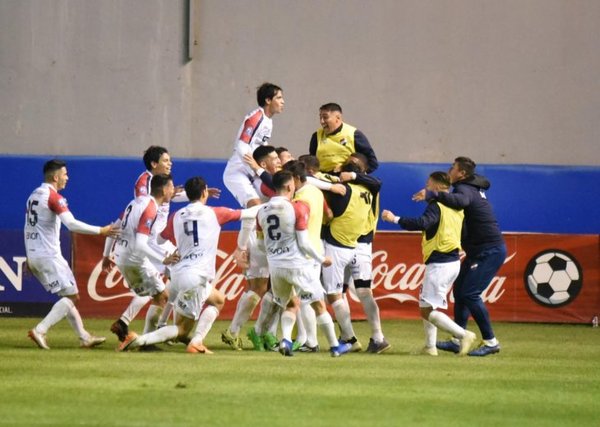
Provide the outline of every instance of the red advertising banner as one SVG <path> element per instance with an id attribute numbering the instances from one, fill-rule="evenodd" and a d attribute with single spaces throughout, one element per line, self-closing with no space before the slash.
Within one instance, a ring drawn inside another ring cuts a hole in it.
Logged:
<path id="1" fill-rule="evenodd" d="M 600 312 L 600 236 L 593 235 L 518 234 L 508 233 L 504 235 L 507 245 L 507 259 L 482 296 L 488 307 L 493 321 L 587 323 Z M 373 246 L 373 290 L 380 308 L 381 317 L 389 319 L 418 318 L 418 296 L 425 269 L 421 256 L 421 234 L 398 232 L 379 232 Z M 107 273 L 101 271 L 102 237 L 74 234 L 73 255 L 74 269 L 81 296 L 80 311 L 84 316 L 117 318 L 129 303 L 131 294 L 116 268 Z M 233 264 L 231 254 L 236 244 L 237 232 L 222 232 L 217 259 L 217 274 L 213 285 L 226 295 L 226 304 L 219 318 L 229 320 L 233 315 L 238 299 L 246 286 L 242 271 Z M 351 292 L 349 298 L 354 319 L 365 318 L 357 297 Z M 453 299 L 450 291 L 449 300 L 451 314 Z"/>

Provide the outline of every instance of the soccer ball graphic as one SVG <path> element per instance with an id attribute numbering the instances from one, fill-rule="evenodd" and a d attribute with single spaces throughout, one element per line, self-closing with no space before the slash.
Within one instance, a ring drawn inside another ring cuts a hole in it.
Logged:
<path id="1" fill-rule="evenodd" d="M 559 307 L 570 303 L 576 298 L 581 289 L 583 281 L 583 273 L 581 268 L 575 258 L 567 252 L 555 249 L 550 249 L 537 254 L 530 261 L 525 270 L 525 278 L 526 288 L 529 294 L 535 301 L 544 306 L 549 307 Z"/>

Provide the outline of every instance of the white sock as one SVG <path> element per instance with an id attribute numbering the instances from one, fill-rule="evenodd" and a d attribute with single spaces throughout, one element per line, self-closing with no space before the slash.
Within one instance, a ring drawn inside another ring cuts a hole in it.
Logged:
<path id="1" fill-rule="evenodd" d="M 308 303 L 301 303 L 300 311 L 303 324 L 306 331 L 306 339 L 305 344 L 311 347 L 318 345 L 317 332 L 317 325 L 316 314 L 312 306 Z"/>
<path id="2" fill-rule="evenodd" d="M 35 328 L 37 332 L 42 334 L 46 334 L 51 327 L 66 317 L 69 311 L 74 305 L 70 299 L 66 297 L 62 297 L 60 300 L 55 303 L 50 311 L 46 316 Z"/>
<path id="3" fill-rule="evenodd" d="M 135 295 L 131 301 L 129 305 L 123 313 L 120 318 L 125 324 L 129 325 L 132 320 L 136 317 L 139 312 L 151 299 L 151 297 L 147 296 L 142 297 Z"/>
<path id="4" fill-rule="evenodd" d="M 442 330 L 449 333 L 454 337 L 461 339 L 465 336 L 465 330 L 457 324 L 444 313 L 436 310 L 434 310 L 428 315 L 428 320 L 437 327 Z"/>
<path id="5" fill-rule="evenodd" d="M 77 308 L 73 305 L 68 312 L 66 316 L 71 326 L 81 340 L 89 340 L 90 336 L 89 332 L 85 330 L 82 319 L 79 312 Z"/>
<path id="6" fill-rule="evenodd" d="M 359 299 L 367 316 L 367 319 L 372 331 L 372 339 L 376 342 L 381 342 L 384 338 L 382 331 L 380 319 L 380 314 L 378 306 L 375 300 L 371 289 L 363 288 L 356 289 Z"/>
<path id="7" fill-rule="evenodd" d="M 199 319 L 194 335 L 191 342 L 195 344 L 201 344 L 206 336 L 210 330 L 220 311 L 214 306 L 208 305 L 202 312 Z"/>
<path id="8" fill-rule="evenodd" d="M 150 333 L 146 333 L 138 337 L 139 345 L 149 345 L 158 343 L 162 343 L 169 340 L 175 339 L 178 335 L 178 327 L 174 325 L 169 325 L 151 332 Z"/>
<path id="9" fill-rule="evenodd" d="M 292 341 L 291 337 L 293 328 L 296 321 L 296 314 L 288 310 L 286 310 L 282 313 L 280 321 L 282 330 L 282 337 L 287 340 L 291 342 Z"/>
<path id="10" fill-rule="evenodd" d="M 427 320 L 423 319 L 423 323 L 425 335 L 425 347 L 430 348 L 435 348 L 436 346 L 437 334 L 437 330 L 436 326 Z"/>
<path id="11" fill-rule="evenodd" d="M 495 337 L 489 340 L 483 340 L 484 345 L 491 347 L 497 346 L 499 344 L 497 339 Z"/>
<path id="12" fill-rule="evenodd" d="M 236 336 L 238 335 L 240 330 L 250 317 L 252 313 L 258 304 L 260 300 L 260 296 L 252 290 L 248 290 L 242 294 L 238 303 L 235 314 L 230 326 L 230 330 L 233 335 Z"/>
<path id="13" fill-rule="evenodd" d="M 173 311 L 174 303 L 173 301 L 168 301 L 165 305 L 157 323 L 157 327 L 160 328 L 166 325 L 167 325 L 169 317 Z"/>
<path id="14" fill-rule="evenodd" d="M 352 326 L 349 307 L 347 301 L 343 299 L 336 300 L 331 306 L 333 309 L 339 326 L 341 330 L 341 339 L 348 340 L 355 336 Z"/>
<path id="15" fill-rule="evenodd" d="M 273 296 L 271 292 L 267 292 L 263 297 L 261 303 L 258 317 L 256 322 L 254 326 L 255 331 L 258 336 L 262 335 L 269 324 L 278 307 L 273 300 Z"/>
<path id="16" fill-rule="evenodd" d="M 152 304 L 148 308 L 146 315 L 144 328 L 143 333 L 146 334 L 155 330 L 156 329 L 158 320 L 162 311 L 162 307 Z"/>
<path id="17" fill-rule="evenodd" d="M 339 343 L 336 336 L 335 331 L 333 320 L 330 315 L 326 310 L 324 313 L 316 317 L 316 324 L 320 327 L 326 338 L 330 347 L 338 347 Z"/>
<path id="18" fill-rule="evenodd" d="M 297 333 L 295 339 L 298 343 L 303 344 L 306 342 L 307 336 L 306 330 L 304 324 L 301 313 L 299 314 L 301 315 L 296 317 L 296 325 Z"/>

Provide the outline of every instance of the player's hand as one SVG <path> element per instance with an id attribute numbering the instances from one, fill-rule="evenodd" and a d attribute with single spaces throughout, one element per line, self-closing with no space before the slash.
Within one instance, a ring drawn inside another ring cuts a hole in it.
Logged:
<path id="1" fill-rule="evenodd" d="M 381 215 L 382 219 L 383 220 L 387 222 L 394 222 L 395 217 L 394 213 L 388 210 L 383 210 Z"/>
<path id="2" fill-rule="evenodd" d="M 341 182 L 345 182 L 352 181 L 356 179 L 356 177 L 355 173 L 351 172 L 341 172 L 339 176 L 339 178 Z"/>
<path id="3" fill-rule="evenodd" d="M 172 254 L 169 255 L 163 260 L 163 264 L 166 265 L 172 265 L 180 261 L 180 256 L 177 250 L 175 250 Z"/>
<path id="4" fill-rule="evenodd" d="M 332 265 L 332 259 L 328 256 L 326 256 L 322 263 L 323 268 L 324 267 L 328 267 Z"/>
<path id="5" fill-rule="evenodd" d="M 347 187 L 342 184 L 333 184 L 330 191 L 335 194 L 342 195 L 340 196 L 345 196 L 347 189 L 345 188 Z"/>
<path id="6" fill-rule="evenodd" d="M 256 161 L 254 159 L 251 154 L 245 154 L 243 158 L 244 163 L 247 165 L 255 172 L 259 169 L 260 169 L 260 167 Z"/>
<path id="7" fill-rule="evenodd" d="M 208 188 L 208 194 L 210 198 L 220 198 L 221 193 L 221 189 L 217 188 Z"/>
<path id="8" fill-rule="evenodd" d="M 243 269 L 247 269 L 249 267 L 249 263 L 248 252 L 237 247 L 232 255 L 235 264 L 239 266 L 239 267 Z"/>
<path id="9" fill-rule="evenodd" d="M 107 272 L 108 272 L 113 268 L 115 264 L 111 258 L 109 257 L 103 257 L 102 262 L 102 271 Z"/>
<path id="10" fill-rule="evenodd" d="M 418 202 L 426 200 L 426 189 L 423 189 L 418 192 L 414 194 L 413 193 L 412 200 Z"/>
<path id="11" fill-rule="evenodd" d="M 115 237 L 119 236 L 120 232 L 120 228 L 113 223 L 110 224 L 100 228 L 100 235 L 105 236 L 111 237 Z"/>

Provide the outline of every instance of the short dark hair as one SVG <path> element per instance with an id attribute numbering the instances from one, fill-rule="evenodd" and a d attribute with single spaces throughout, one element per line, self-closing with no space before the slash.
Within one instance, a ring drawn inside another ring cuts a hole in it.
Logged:
<path id="1" fill-rule="evenodd" d="M 46 162 L 43 167 L 43 172 L 45 179 L 49 178 L 51 176 L 57 171 L 61 169 L 66 166 L 66 162 L 64 160 L 58 159 L 53 159 Z"/>
<path id="2" fill-rule="evenodd" d="M 342 113 L 342 108 L 339 104 L 331 102 L 323 105 L 319 108 L 319 112 L 320 111 L 337 112 Z"/>
<path id="3" fill-rule="evenodd" d="M 306 182 L 306 176 L 307 176 L 305 164 L 297 160 L 291 160 L 283 165 L 283 169 L 292 173 L 293 177 L 298 178 L 302 183 Z"/>
<path id="4" fill-rule="evenodd" d="M 280 87 L 276 85 L 271 83 L 265 82 L 261 86 L 257 88 L 257 102 L 260 107 L 266 106 L 267 100 L 275 97 L 278 91 L 283 91 Z"/>
<path id="5" fill-rule="evenodd" d="M 461 156 L 457 157 L 454 161 L 458 166 L 459 170 L 464 171 L 466 177 L 470 177 L 474 175 L 476 166 L 476 163 L 471 159 L 467 157 Z"/>
<path id="6" fill-rule="evenodd" d="M 355 152 L 350 154 L 350 157 L 357 159 L 359 163 L 359 167 L 360 167 L 362 173 L 366 173 L 368 169 L 368 161 L 367 157 L 363 153 Z"/>
<path id="7" fill-rule="evenodd" d="M 143 158 L 144 163 L 147 170 L 150 171 L 152 170 L 152 162 L 158 163 L 161 157 L 164 153 L 168 153 L 167 149 L 161 146 L 156 146 L 154 145 L 147 148 L 144 153 Z"/>
<path id="8" fill-rule="evenodd" d="M 289 152 L 289 151 L 286 147 L 280 146 L 281 147 L 276 147 L 275 150 L 278 155 L 279 155 L 283 152 Z"/>
<path id="9" fill-rule="evenodd" d="M 159 174 L 157 175 L 153 175 L 151 181 L 151 195 L 155 196 L 160 194 L 162 190 L 169 182 L 173 181 L 172 174 Z"/>
<path id="10" fill-rule="evenodd" d="M 201 176 L 197 176 L 188 179 L 185 183 L 184 187 L 188 198 L 191 201 L 195 201 L 201 199 L 203 193 L 207 187 L 205 180 Z"/>
<path id="11" fill-rule="evenodd" d="M 272 180 L 275 190 L 279 190 L 283 189 L 288 182 L 293 180 L 293 176 L 291 172 L 286 170 L 282 170 L 275 173 Z"/>
<path id="12" fill-rule="evenodd" d="M 274 147 L 270 145 L 264 145 L 256 148 L 252 154 L 254 159 L 257 163 L 259 163 L 267 157 L 271 153 L 276 151 L 275 147 Z"/>
<path id="13" fill-rule="evenodd" d="M 347 172 L 362 173 L 361 167 L 355 163 L 351 162 L 342 164 L 341 171 L 343 172 Z"/>
<path id="14" fill-rule="evenodd" d="M 446 188 L 450 188 L 451 184 L 451 179 L 450 175 L 446 172 L 440 171 L 435 171 L 429 175 L 430 178 L 437 183 L 442 185 Z"/>
<path id="15" fill-rule="evenodd" d="M 298 160 L 304 164 L 307 170 L 311 170 L 318 171 L 320 170 L 320 163 L 317 157 L 313 155 L 307 154 L 305 154 L 298 157 Z"/>

